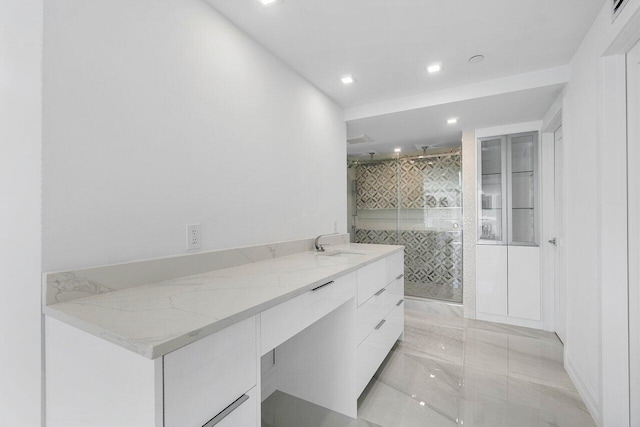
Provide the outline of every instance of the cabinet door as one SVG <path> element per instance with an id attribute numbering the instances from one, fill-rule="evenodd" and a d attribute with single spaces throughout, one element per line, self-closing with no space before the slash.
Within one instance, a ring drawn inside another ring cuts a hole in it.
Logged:
<path id="1" fill-rule="evenodd" d="M 477 310 L 482 313 L 505 316 L 508 314 L 507 309 L 507 264 L 508 250 L 507 246 L 476 245 L 477 255 Z"/>
<path id="2" fill-rule="evenodd" d="M 479 140 L 478 149 L 478 242 L 485 243 L 502 244 L 506 243 L 506 182 L 505 178 L 506 152 L 505 137 L 494 137 Z"/>
<path id="3" fill-rule="evenodd" d="M 541 317 L 541 286 L 540 263 L 540 247 L 515 246 L 508 247 L 508 316 L 539 321 Z"/>
<path id="4" fill-rule="evenodd" d="M 508 136 L 508 148 L 507 152 L 508 158 L 507 166 L 508 182 L 508 241 L 510 245 L 524 245 L 533 246 L 537 244 L 538 225 L 537 227 L 538 207 L 538 161 L 537 144 L 538 134 L 534 132 L 524 134 L 512 135 Z"/>

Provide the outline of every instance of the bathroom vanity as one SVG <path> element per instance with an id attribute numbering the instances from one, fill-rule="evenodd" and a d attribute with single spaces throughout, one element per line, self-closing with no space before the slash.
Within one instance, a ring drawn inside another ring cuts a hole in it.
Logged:
<path id="1" fill-rule="evenodd" d="M 46 426 L 102 426 L 111 425 L 144 427 L 261 426 L 261 402 L 277 390 L 355 419 L 358 398 L 404 329 L 403 278 L 403 246 L 336 244 L 322 254 L 309 250 L 307 241 L 298 241 L 298 250 L 290 246 L 280 256 L 277 245 L 240 249 L 45 275 L 46 393 Z M 144 279 L 162 277 L 168 274 L 183 275 L 143 284 Z"/>

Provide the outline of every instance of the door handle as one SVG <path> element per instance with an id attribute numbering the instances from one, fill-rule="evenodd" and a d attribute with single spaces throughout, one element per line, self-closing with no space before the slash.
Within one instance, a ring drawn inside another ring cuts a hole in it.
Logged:
<path id="1" fill-rule="evenodd" d="M 328 282 L 324 284 L 319 286 L 312 289 L 312 291 L 316 291 L 322 288 L 332 284 L 335 282 L 333 281 L 329 281 L 331 282 Z"/>
<path id="2" fill-rule="evenodd" d="M 381 289 L 373 295 L 378 296 L 382 294 L 382 293 L 386 291 L 386 288 L 383 288 Z"/>
<path id="3" fill-rule="evenodd" d="M 557 246 L 557 238 L 555 237 L 548 241 L 549 243 L 555 246 Z"/>

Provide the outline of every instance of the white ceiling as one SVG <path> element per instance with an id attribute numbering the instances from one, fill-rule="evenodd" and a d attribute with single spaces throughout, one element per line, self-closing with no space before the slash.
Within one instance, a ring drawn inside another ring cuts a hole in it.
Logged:
<path id="1" fill-rule="evenodd" d="M 410 95 L 567 64 L 603 4 L 603 0 L 391 0 L 287 0 L 266 8 L 257 0 L 206 0 L 215 8 L 345 108 L 386 99 Z M 437 75 L 428 75 L 424 68 L 427 64 L 442 60 L 444 69 Z M 356 84 L 346 87 L 341 84 L 339 78 L 350 72 L 359 80 Z M 483 63 L 475 65 L 466 62 L 474 54 L 483 54 L 487 57 Z"/>
<path id="2" fill-rule="evenodd" d="M 562 85 L 553 85 L 544 87 L 434 106 L 430 107 L 350 121 L 347 125 L 348 138 L 365 134 L 375 140 L 369 143 L 348 144 L 348 155 L 367 154 L 372 151 L 382 154 L 392 153 L 394 148 L 401 147 L 404 153 L 418 151 L 415 145 L 440 146 L 459 146 L 463 129 L 477 129 L 507 124 L 533 121 L 541 119 L 562 89 Z M 453 117 L 460 118 L 456 125 L 447 125 L 446 120 Z"/>

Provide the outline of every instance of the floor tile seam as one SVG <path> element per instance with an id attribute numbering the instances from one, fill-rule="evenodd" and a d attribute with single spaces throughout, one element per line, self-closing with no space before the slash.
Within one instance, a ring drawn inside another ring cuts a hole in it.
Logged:
<path id="1" fill-rule="evenodd" d="M 399 346 L 397 350 L 407 355 L 428 359 L 437 363 L 447 363 L 453 365 L 462 366 L 465 360 L 461 357 L 459 362 L 450 359 L 446 359 L 442 357 L 438 357 L 437 355 L 425 352 L 421 350 L 415 350 L 405 346 Z"/>
<path id="2" fill-rule="evenodd" d="M 442 357 L 440 357 L 436 354 L 428 353 L 423 350 L 417 350 L 403 345 L 403 346 L 398 347 L 401 351 L 408 355 L 416 356 L 417 357 L 421 357 L 432 360 L 438 362 L 448 363 L 453 365 L 457 365 L 461 366 L 464 362 L 464 357 L 453 356 L 449 359 Z"/>
<path id="3" fill-rule="evenodd" d="M 435 333 L 440 329 L 445 330 L 443 331 L 453 330 L 457 333 L 461 333 L 466 334 L 466 328 L 448 325 L 429 322 L 421 322 L 418 324 L 413 324 L 409 321 L 407 326 L 412 329 L 419 330 L 425 330 L 425 326 L 431 331 Z"/>
<path id="4" fill-rule="evenodd" d="M 406 396 L 408 396 L 413 399 L 417 399 L 412 395 L 409 395 L 396 387 L 385 380 L 379 377 L 374 377 L 374 379 L 382 384 Z M 460 399 L 463 397 L 461 389 L 457 389 L 449 384 L 445 382 L 442 383 L 452 390 L 454 395 L 455 393 L 455 398 Z"/>
<path id="5" fill-rule="evenodd" d="M 441 359 L 437 359 L 426 354 L 424 355 L 414 354 L 409 352 L 403 351 L 400 347 L 394 348 L 389 352 L 394 352 L 401 353 L 411 358 L 418 359 L 425 359 L 435 364 L 439 365 L 454 365 L 457 367 L 461 367 L 462 363 L 458 364 L 450 361 L 445 361 Z M 447 367 L 443 366 L 443 369 L 447 369 Z"/>
<path id="6" fill-rule="evenodd" d="M 545 380 L 540 380 L 532 378 L 524 374 L 520 377 L 518 373 L 512 374 L 510 373 L 506 376 L 510 379 L 514 379 L 515 380 L 528 382 L 532 384 L 535 384 L 556 389 L 566 391 L 577 393 L 577 391 L 572 383 L 573 388 L 569 388 L 562 386 L 553 385 L 547 382 L 542 382 Z M 526 378 L 523 377 L 526 376 Z"/>
<path id="7" fill-rule="evenodd" d="M 500 326 L 494 328 L 492 324 L 487 327 L 478 327 L 480 326 L 488 326 L 484 325 L 473 324 L 468 326 L 468 328 L 473 329 L 503 334 L 516 337 L 536 339 L 537 340 L 554 342 L 559 341 L 557 336 L 553 336 L 539 335 L 535 333 L 516 333 L 512 330 L 500 330 Z"/>
<path id="8" fill-rule="evenodd" d="M 531 379 L 520 378 L 516 376 L 513 376 L 509 374 L 506 378 L 530 384 L 535 387 L 536 386 L 541 386 L 547 388 L 554 389 L 560 391 L 567 391 L 575 394 L 579 396 L 578 392 L 575 388 L 573 389 L 558 386 L 544 383 L 535 381 Z"/>

